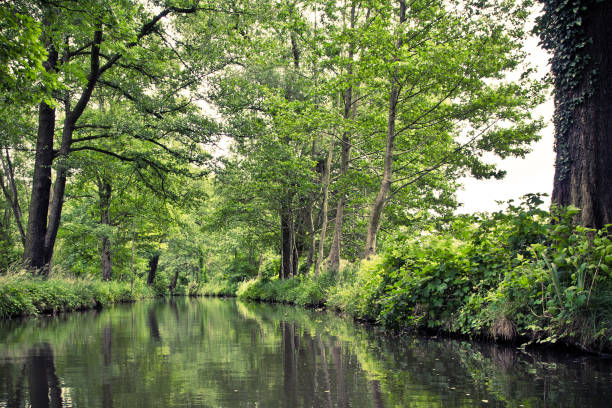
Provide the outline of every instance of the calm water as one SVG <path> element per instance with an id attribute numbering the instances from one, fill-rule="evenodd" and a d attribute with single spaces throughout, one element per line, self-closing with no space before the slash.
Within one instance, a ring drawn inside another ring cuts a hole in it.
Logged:
<path id="1" fill-rule="evenodd" d="M 75 313 L 59 317 L 0 322 L 0 407 L 355 407 L 457 407 L 480 406 L 541 407 L 612 407 L 612 362 L 570 355 L 533 353 L 460 341 L 425 338 L 392 338 L 334 315 L 288 307 L 212 299 L 178 299 L 121 306 L 99 312 Z"/>

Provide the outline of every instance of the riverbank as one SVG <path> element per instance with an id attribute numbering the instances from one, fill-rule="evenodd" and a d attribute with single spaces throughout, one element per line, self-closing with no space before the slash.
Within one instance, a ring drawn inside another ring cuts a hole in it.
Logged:
<path id="1" fill-rule="evenodd" d="M 236 296 L 248 300 L 280 302 L 304 306 L 323 306 L 340 311 L 357 319 L 375 322 L 386 329 L 398 331 L 417 329 L 524 344 L 560 344 L 595 353 L 610 353 L 612 349 L 612 242 L 608 229 L 596 230 L 576 226 L 572 221 L 578 210 L 574 208 L 556 209 L 551 213 L 537 209 L 536 201 L 495 214 L 458 217 L 448 224 L 435 226 L 416 233 L 399 233 L 390 238 L 377 257 L 344 266 L 339 273 L 326 272 L 315 278 L 312 271 L 281 281 L 277 277 L 280 262 L 269 262 L 258 278 L 241 279 L 229 273 L 216 281 L 207 283 L 189 294 Z"/>
<path id="2" fill-rule="evenodd" d="M 139 279 L 134 281 L 133 291 L 129 282 L 103 281 L 54 277 L 47 279 L 35 278 L 28 275 L 9 275 L 0 277 L 0 318 L 4 319 L 28 316 L 33 316 L 63 312 L 101 308 L 117 303 L 131 302 L 142 299 L 155 297 L 154 291 Z"/>
<path id="3" fill-rule="evenodd" d="M 215 282 L 203 286 L 198 293 L 192 293 L 191 296 L 235 297 L 242 300 L 271 303 L 280 303 L 309 308 L 320 308 L 335 311 L 359 321 L 365 321 L 396 332 L 406 331 L 410 332 L 414 331 L 431 334 L 437 334 L 452 338 L 457 337 L 525 346 L 533 345 L 573 349 L 592 354 L 609 357 L 612 352 L 612 343 L 610 339 L 609 320 L 594 326 L 578 321 L 565 320 L 562 325 L 550 318 L 539 317 L 540 326 L 532 325 L 517 325 L 521 315 L 504 315 L 497 320 L 485 319 L 475 322 L 485 312 L 470 317 L 472 324 L 466 328 L 458 320 L 464 312 L 454 313 L 448 318 L 428 322 L 421 310 L 421 315 L 399 321 L 382 320 L 380 313 L 377 317 L 375 310 L 368 310 L 368 303 L 361 303 L 368 288 L 360 278 L 350 283 L 344 275 L 336 279 L 328 274 L 317 277 L 300 277 L 281 281 L 276 279 L 255 279 L 236 284 L 225 282 Z"/>

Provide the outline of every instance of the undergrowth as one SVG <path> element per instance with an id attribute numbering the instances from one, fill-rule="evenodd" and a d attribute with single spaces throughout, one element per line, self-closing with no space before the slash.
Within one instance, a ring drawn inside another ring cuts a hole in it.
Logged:
<path id="1" fill-rule="evenodd" d="M 318 277 L 300 276 L 282 281 L 274 277 L 247 280 L 226 291 L 243 299 L 291 303 L 304 306 L 326 306 L 346 313 L 356 318 L 374 321 L 391 330 L 420 328 L 509 341 L 520 340 L 524 343 L 563 343 L 591 351 L 612 350 L 612 246 L 607 227 L 597 231 L 572 224 L 577 208 L 553 209 L 552 214 L 537 208 L 541 202 L 538 196 L 530 195 L 519 206 L 510 203 L 506 211 L 482 215 L 458 216 L 449 224 L 433 226 L 417 235 L 396 234 L 379 255 L 342 271 L 338 276 L 325 273 Z"/>
<path id="2" fill-rule="evenodd" d="M 114 303 L 130 302 L 140 299 L 154 297 L 156 293 L 140 279 L 135 280 L 133 290 L 131 294 L 130 282 L 104 281 L 61 277 L 45 279 L 33 277 L 29 274 L 8 274 L 0 277 L 0 318 L 10 318 L 22 316 L 28 316 L 104 307 Z"/>

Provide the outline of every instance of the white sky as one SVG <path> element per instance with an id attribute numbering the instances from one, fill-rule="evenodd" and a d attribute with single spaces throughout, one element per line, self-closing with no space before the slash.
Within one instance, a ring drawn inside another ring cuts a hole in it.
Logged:
<path id="1" fill-rule="evenodd" d="M 508 158 L 504 160 L 492 157 L 491 162 L 499 163 L 499 168 L 506 170 L 507 174 L 503 180 L 477 180 L 473 178 L 465 178 L 461 180 L 464 185 L 464 189 L 457 192 L 458 200 L 462 205 L 456 213 L 470 213 L 484 211 L 492 212 L 501 208 L 495 201 L 506 201 L 510 199 L 516 199 L 528 193 L 551 193 L 554 172 L 553 129 L 552 123 L 553 109 L 552 95 L 547 101 L 536 109 L 535 116 L 541 116 L 546 122 L 547 126 L 541 131 L 542 139 L 531 146 L 532 152 L 523 159 L 517 158 Z M 549 70 L 548 60 L 550 56 L 538 46 L 538 40 L 535 36 L 526 41 L 525 46 L 532 64 L 537 67 L 539 77 L 543 77 Z M 547 196 L 546 207 L 551 199 Z"/>

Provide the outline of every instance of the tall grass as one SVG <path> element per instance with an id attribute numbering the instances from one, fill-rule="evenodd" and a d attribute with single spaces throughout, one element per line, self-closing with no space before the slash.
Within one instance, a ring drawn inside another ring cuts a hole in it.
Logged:
<path id="1" fill-rule="evenodd" d="M 136 279 L 132 292 L 130 286 L 130 282 L 103 281 L 62 277 L 55 277 L 47 279 L 36 278 L 24 273 L 0 276 L 0 318 L 9 318 L 45 314 L 105 307 L 113 303 L 130 302 L 140 299 L 154 297 L 156 293 L 141 280 Z"/>

